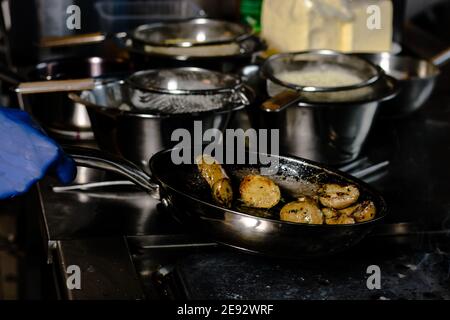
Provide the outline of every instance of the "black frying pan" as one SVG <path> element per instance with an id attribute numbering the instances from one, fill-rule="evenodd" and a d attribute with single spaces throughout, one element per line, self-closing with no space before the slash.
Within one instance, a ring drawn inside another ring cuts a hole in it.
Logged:
<path id="1" fill-rule="evenodd" d="M 211 198 L 209 187 L 200 175 L 196 165 L 185 164 L 175 165 L 171 159 L 172 149 L 162 151 L 154 155 L 150 161 L 151 177 L 130 163 L 94 150 L 69 148 L 65 150 L 74 158 L 78 165 L 116 172 L 126 177 L 147 191 L 153 196 L 160 196 L 162 204 L 170 209 L 179 221 L 207 235 L 214 241 L 246 251 L 265 255 L 294 258 L 316 257 L 334 254 L 354 246 L 368 234 L 371 230 L 386 214 L 386 204 L 382 197 L 367 184 L 351 176 L 307 160 L 293 157 L 276 156 L 278 173 L 270 177 L 279 185 L 284 196 L 295 198 L 296 196 L 314 191 L 320 183 L 351 183 L 359 188 L 361 195 L 360 199 L 373 201 L 377 209 L 377 214 L 374 220 L 352 225 L 314 225 L 285 222 L 270 216 L 247 214 L 215 205 Z M 260 164 L 223 165 L 234 184 L 238 184 L 243 176 L 250 173 L 259 173 Z"/>

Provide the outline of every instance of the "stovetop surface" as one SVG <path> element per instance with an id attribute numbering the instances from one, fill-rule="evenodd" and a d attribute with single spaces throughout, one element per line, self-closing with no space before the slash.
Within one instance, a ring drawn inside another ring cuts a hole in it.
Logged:
<path id="1" fill-rule="evenodd" d="M 437 250 L 425 253 L 421 250 L 388 249 L 386 247 L 372 246 L 367 243 L 356 251 L 339 257 L 307 262 L 281 261 L 227 251 L 194 253 L 188 256 L 177 264 L 174 271 L 184 285 L 186 296 L 192 299 L 342 299 L 450 299 L 449 269 L 450 265 L 449 256 Z M 370 273 L 366 270 L 371 266 L 380 267 L 380 288 L 376 290 L 369 290 L 368 284 Z"/>

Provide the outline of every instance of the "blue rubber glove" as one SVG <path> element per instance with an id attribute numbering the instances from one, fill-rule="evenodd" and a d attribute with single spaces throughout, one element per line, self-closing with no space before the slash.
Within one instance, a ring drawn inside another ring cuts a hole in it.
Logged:
<path id="1" fill-rule="evenodd" d="M 56 143 L 46 135 L 40 127 L 36 125 L 27 113 L 16 109 L 0 107 L 0 199 L 9 198 L 25 192 L 37 181 L 44 177 L 50 170 L 54 170 L 62 183 L 68 183 L 72 181 L 76 173 L 76 167 L 74 161 L 66 155 Z"/>

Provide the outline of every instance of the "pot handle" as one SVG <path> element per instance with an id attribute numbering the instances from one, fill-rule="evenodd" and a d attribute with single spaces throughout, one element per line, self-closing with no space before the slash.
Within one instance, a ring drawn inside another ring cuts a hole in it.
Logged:
<path id="1" fill-rule="evenodd" d="M 69 46 L 79 45 L 92 44 L 100 43 L 106 40 L 107 35 L 99 32 L 95 33 L 91 33 L 87 34 L 64 36 L 56 37 L 49 37 L 43 38 L 39 45 L 42 48 L 51 48 Z"/>
<path id="2" fill-rule="evenodd" d="M 85 78 L 87 79 L 65 80 L 56 80 L 44 81 L 26 82 L 20 83 L 15 90 L 17 94 L 24 95 L 28 94 L 45 93 L 59 92 L 76 91 L 91 90 L 95 88 L 95 80 L 91 78 Z"/>
<path id="3" fill-rule="evenodd" d="M 74 102 L 82 105 L 87 108 L 91 108 L 96 110 L 98 112 L 110 118 L 115 120 L 119 116 L 123 114 L 123 111 L 118 108 L 110 108 L 98 105 L 82 99 L 77 93 L 71 92 L 69 93 L 68 94 L 68 98 Z"/>
<path id="4" fill-rule="evenodd" d="M 266 112 L 277 112 L 281 111 L 290 106 L 299 102 L 301 98 L 301 94 L 297 92 L 290 90 L 284 90 L 271 98 L 260 105 L 260 109 Z"/>
<path id="5" fill-rule="evenodd" d="M 77 165 L 97 169 L 104 170 L 118 174 L 129 180 L 142 189 L 147 192 L 153 197 L 159 199 L 159 185 L 153 182 L 151 177 L 132 163 L 121 158 L 93 149 L 69 146 L 62 147 L 66 153 L 71 156 Z"/>

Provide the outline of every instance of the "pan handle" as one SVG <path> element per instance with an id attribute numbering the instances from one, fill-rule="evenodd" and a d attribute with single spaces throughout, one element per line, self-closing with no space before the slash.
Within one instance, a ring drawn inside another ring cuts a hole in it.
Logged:
<path id="1" fill-rule="evenodd" d="M 438 54 L 431 59 L 431 61 L 434 65 L 438 67 L 442 66 L 447 63 L 450 59 L 450 48 L 447 48 L 446 50 Z"/>
<path id="2" fill-rule="evenodd" d="M 153 182 L 151 177 L 132 163 L 121 158 L 93 149 L 78 147 L 68 146 L 63 148 L 66 153 L 71 156 L 77 165 L 97 169 L 104 170 L 118 174 L 129 180 L 142 189 L 147 192 L 153 197 L 159 199 L 159 185 Z"/>
<path id="3" fill-rule="evenodd" d="M 118 116 L 122 115 L 123 113 L 122 109 L 116 108 L 110 108 L 98 105 L 82 99 L 80 98 L 79 94 L 73 92 L 69 92 L 71 93 L 68 93 L 68 98 L 74 102 L 82 105 L 87 108 L 91 108 L 96 110 L 98 112 L 114 120 L 116 120 Z"/>
<path id="4" fill-rule="evenodd" d="M 92 44 L 100 43 L 106 40 L 107 35 L 99 32 L 95 33 L 91 33 L 87 34 L 64 36 L 60 37 L 47 37 L 42 39 L 39 45 L 42 48 L 51 48 L 69 46 L 79 45 Z"/>
<path id="5" fill-rule="evenodd" d="M 67 80 L 53 80 L 45 81 L 25 82 L 21 83 L 16 87 L 15 91 L 18 99 L 19 105 L 22 110 L 26 110 L 27 104 L 24 95 L 34 94 L 39 93 L 48 93 L 61 92 L 74 91 L 91 90 L 95 88 L 95 80 L 91 78 L 85 78 L 87 79 Z"/>
<path id="6" fill-rule="evenodd" d="M 91 78 L 85 78 L 87 79 L 65 80 L 52 80 L 46 81 L 24 82 L 19 84 L 15 90 L 17 94 L 21 94 L 22 95 L 40 93 L 59 92 L 76 91 L 91 90 L 95 88 L 95 80 Z"/>

